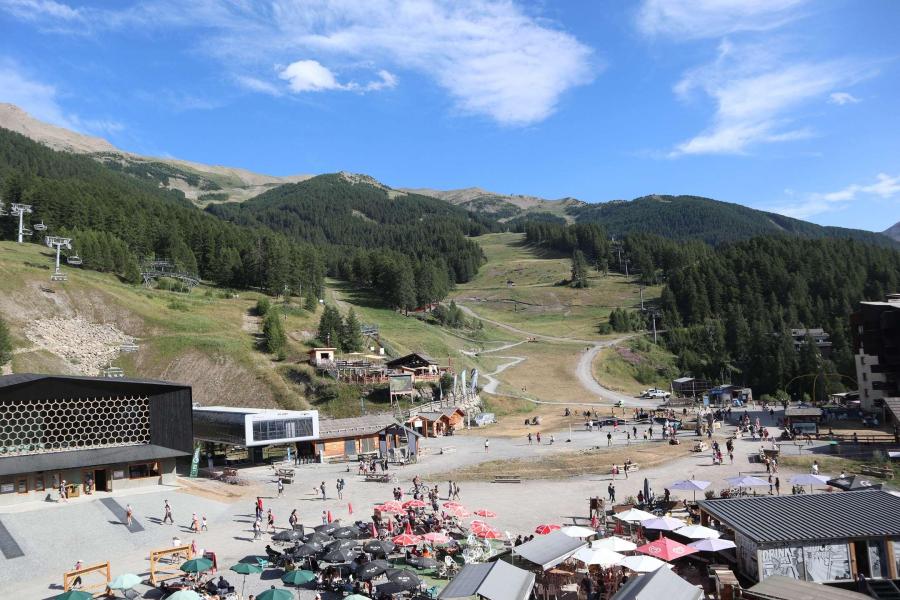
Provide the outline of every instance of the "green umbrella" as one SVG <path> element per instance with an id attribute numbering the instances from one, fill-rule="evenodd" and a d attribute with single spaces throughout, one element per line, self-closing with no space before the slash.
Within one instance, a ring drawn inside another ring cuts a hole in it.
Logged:
<path id="1" fill-rule="evenodd" d="M 275 588 L 274 586 L 264 591 L 256 596 L 256 600 L 295 600 L 292 592 L 283 588 Z"/>
<path id="2" fill-rule="evenodd" d="M 188 573 L 199 573 L 207 571 L 211 569 L 213 565 L 212 560 L 205 558 L 194 558 L 196 559 L 191 559 L 183 563 L 180 567 L 181 570 Z"/>
<path id="3" fill-rule="evenodd" d="M 180 590 L 171 595 L 166 597 L 166 600 L 201 600 L 201 596 L 196 592 L 192 590 L 188 589 L 183 589 L 185 590 Z"/>
<path id="4" fill-rule="evenodd" d="M 230 570 L 239 574 L 245 575 L 252 574 L 257 574 L 262 572 L 262 567 L 256 564 L 246 563 L 239 563 L 232 566 Z"/>
<path id="5" fill-rule="evenodd" d="M 53 598 L 53 600 L 93 600 L 93 595 L 87 592 L 80 590 L 70 590 Z"/>
<path id="6" fill-rule="evenodd" d="M 298 586 L 308 583 L 314 580 L 316 577 L 315 573 L 307 570 L 293 570 L 285 573 L 280 579 L 286 584 Z"/>
<path id="7" fill-rule="evenodd" d="M 139 576 L 132 574 L 122 574 L 113 579 L 108 585 L 109 588 L 115 590 L 124 590 L 131 589 L 141 583 L 141 579 Z"/>

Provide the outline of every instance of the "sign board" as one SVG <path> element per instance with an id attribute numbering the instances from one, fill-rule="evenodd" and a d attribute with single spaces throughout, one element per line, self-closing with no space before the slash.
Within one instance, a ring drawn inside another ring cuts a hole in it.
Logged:
<path id="1" fill-rule="evenodd" d="M 198 477 L 199 471 L 200 452 L 201 448 L 200 445 L 196 445 L 194 451 L 192 458 L 191 464 L 190 477 L 194 478 Z"/>
<path id="2" fill-rule="evenodd" d="M 390 394 L 405 394 L 413 392 L 413 384 L 412 375 L 391 375 L 389 381 Z"/>
<path id="3" fill-rule="evenodd" d="M 710 399 L 708 395 L 704 395 L 703 398 L 703 405 L 705 406 L 709 406 L 710 402 Z"/>

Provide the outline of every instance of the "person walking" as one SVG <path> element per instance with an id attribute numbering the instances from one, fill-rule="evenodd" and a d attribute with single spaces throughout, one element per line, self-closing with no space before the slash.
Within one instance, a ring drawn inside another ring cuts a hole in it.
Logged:
<path id="1" fill-rule="evenodd" d="M 200 529 L 202 531 L 208 531 L 207 519 L 204 514 L 201 518 L 201 522 Z"/>
<path id="2" fill-rule="evenodd" d="M 460 488 L 458 484 L 459 483 L 454 482 L 453 486 L 454 488 L 453 494 L 454 500 L 459 500 L 460 498 Z"/>
<path id="3" fill-rule="evenodd" d="M 775 489 L 777 495 L 780 495 L 780 481 L 778 477 L 777 478 L 776 476 L 774 485 Z"/>
<path id="4" fill-rule="evenodd" d="M 339 478 L 336 483 L 336 489 L 337 491 L 338 499 L 343 499 L 343 494 L 342 494 L 344 486 L 344 480 L 341 478 Z"/>
<path id="5" fill-rule="evenodd" d="M 485 439 L 484 444 L 484 448 L 486 453 L 489 452 L 490 441 L 489 439 Z"/>
<path id="6" fill-rule="evenodd" d="M 164 507 L 164 517 L 160 524 L 164 524 L 167 521 L 174 526 L 174 522 L 171 507 L 167 500 L 165 500 Z"/>
<path id="7" fill-rule="evenodd" d="M 298 521 L 297 510 L 298 509 L 293 509 L 289 516 L 288 522 L 291 527 L 291 529 L 295 529 L 295 527 Z"/>
<path id="8" fill-rule="evenodd" d="M 82 585 L 82 577 L 77 574 L 72 584 L 73 588 L 80 588 Z M 78 559 L 75 564 L 73 570 L 80 571 L 83 567 L 83 561 Z"/>
<path id="9" fill-rule="evenodd" d="M 326 486 L 324 481 L 322 481 L 319 487 L 321 492 L 323 502 L 324 501 L 326 500 Z"/>
<path id="10" fill-rule="evenodd" d="M 612 435 L 611 432 L 608 432 L 607 435 L 608 446 L 611 446 Z"/>
<path id="11" fill-rule="evenodd" d="M 533 440 L 531 432 L 528 432 L 527 436 L 527 440 L 529 445 L 532 445 L 532 440 Z"/>
<path id="12" fill-rule="evenodd" d="M 262 526 L 261 521 L 259 517 L 257 517 L 254 522 L 252 527 L 253 531 L 253 539 L 256 540 L 260 538 L 262 534 Z"/>
<path id="13" fill-rule="evenodd" d="M 608 491 L 609 501 L 611 502 L 615 502 L 615 487 L 611 482 L 608 486 Z"/>
<path id="14" fill-rule="evenodd" d="M 268 509 L 267 516 L 267 522 L 266 531 L 268 532 L 270 528 L 273 533 L 276 531 L 275 525 L 275 521 L 274 516 L 271 509 Z"/>
<path id="15" fill-rule="evenodd" d="M 819 474 L 819 466 L 817 461 L 814 461 L 811 468 L 811 472 L 814 476 Z"/>
<path id="16" fill-rule="evenodd" d="M 60 500 L 64 502 L 68 502 L 68 496 L 66 484 L 66 479 L 61 479 L 59 486 L 59 492 Z"/>
<path id="17" fill-rule="evenodd" d="M 541 432 L 539 431 L 537 432 L 536 433 L 536 442 L 539 446 L 541 443 Z"/>
<path id="18" fill-rule="evenodd" d="M 321 517 L 322 525 L 327 525 L 328 521 L 327 520 L 327 511 L 323 509 Z"/>
<path id="19" fill-rule="evenodd" d="M 284 488 L 283 480 L 279 477 L 277 481 L 277 496 L 279 497 L 283 496 Z"/>
<path id="20" fill-rule="evenodd" d="M 448 490 L 447 501 L 452 500 L 453 492 L 453 484 L 452 480 L 448 480 Z"/>
<path id="21" fill-rule="evenodd" d="M 257 497 L 256 502 L 256 518 L 261 519 L 263 512 L 263 502 L 261 497 Z"/>

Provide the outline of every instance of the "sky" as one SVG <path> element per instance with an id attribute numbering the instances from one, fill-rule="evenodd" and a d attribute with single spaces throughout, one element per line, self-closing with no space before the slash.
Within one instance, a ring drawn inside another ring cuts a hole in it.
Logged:
<path id="1" fill-rule="evenodd" d="M 601 0 L 267 0 L 122 0 L 78 3 L 59 0 L 0 0 L 0 102 L 13 102 L 40 119 L 106 139 L 126 151 L 244 168 L 273 175 L 328 173 L 343 170 L 368 174 L 391 186 L 448 189 L 476 186 L 496 192 L 599 202 L 651 194 L 693 194 L 733 202 L 829 225 L 881 231 L 900 220 L 900 6 L 896 0 Z"/>

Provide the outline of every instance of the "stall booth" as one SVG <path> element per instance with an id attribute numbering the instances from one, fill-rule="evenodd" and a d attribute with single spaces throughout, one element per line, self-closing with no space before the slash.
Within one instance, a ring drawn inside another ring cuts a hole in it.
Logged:
<path id="1" fill-rule="evenodd" d="M 785 410 L 785 428 L 792 431 L 796 431 L 802 434 L 808 434 L 814 436 L 819 433 L 819 426 L 822 422 L 823 416 L 823 409 L 816 407 L 790 407 Z"/>

